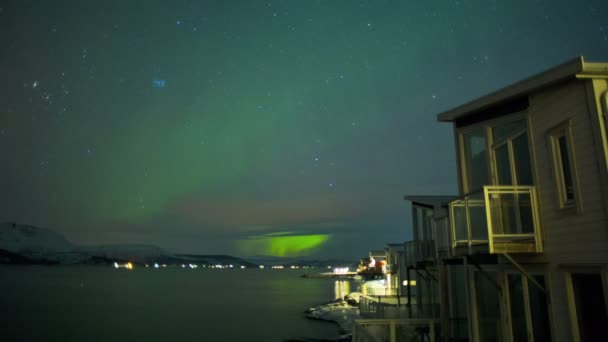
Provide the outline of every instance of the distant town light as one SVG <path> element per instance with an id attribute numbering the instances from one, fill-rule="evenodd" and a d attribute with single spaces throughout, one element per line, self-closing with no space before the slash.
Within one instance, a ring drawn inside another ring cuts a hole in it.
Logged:
<path id="1" fill-rule="evenodd" d="M 113 265 L 113 267 L 117 269 L 120 268 L 125 268 L 130 270 L 134 268 L 134 265 L 130 262 L 128 262 L 124 264 L 119 264 L 118 262 L 114 262 Z"/>
<path id="2" fill-rule="evenodd" d="M 349 272 L 349 268 L 347 267 L 343 268 L 334 268 L 334 272 L 332 273 L 337 274 L 347 274 Z"/>

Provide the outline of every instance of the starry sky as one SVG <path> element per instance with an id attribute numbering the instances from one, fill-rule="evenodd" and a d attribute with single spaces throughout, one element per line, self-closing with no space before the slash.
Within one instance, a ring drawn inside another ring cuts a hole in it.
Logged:
<path id="1" fill-rule="evenodd" d="M 450 125 L 435 121 L 438 113 L 582 54 L 588 60 L 608 60 L 608 1 L 515 0 L 495 1 L 303 1 L 5 1 L 0 1 L 0 221 L 13 221 L 51 228 L 75 242 L 85 244 L 128 243 L 156 244 L 170 251 L 207 254 L 302 256 L 357 258 L 388 243 L 409 240 L 410 210 L 402 195 L 457 193 L 453 132 Z"/>

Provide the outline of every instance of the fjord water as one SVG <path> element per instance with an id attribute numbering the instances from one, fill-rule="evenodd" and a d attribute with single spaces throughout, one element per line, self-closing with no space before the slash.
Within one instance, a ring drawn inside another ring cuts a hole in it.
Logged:
<path id="1" fill-rule="evenodd" d="M 132 271 L 100 266 L 0 266 L 0 341 L 281 341 L 291 338 L 329 338 L 338 336 L 338 328 L 333 324 L 305 319 L 303 312 L 306 308 L 326 302 L 334 298 L 337 287 L 334 280 L 301 278 L 303 270 L 272 270 L 268 269 L 224 270 L 170 268 L 136 268 Z"/>

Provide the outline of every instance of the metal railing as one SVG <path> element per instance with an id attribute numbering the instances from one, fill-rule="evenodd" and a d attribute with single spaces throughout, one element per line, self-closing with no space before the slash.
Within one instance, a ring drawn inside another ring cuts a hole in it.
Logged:
<path id="1" fill-rule="evenodd" d="M 465 246 L 470 247 L 477 245 L 488 245 L 490 253 L 519 253 L 542 252 L 541 235 L 537 194 L 535 186 L 484 186 L 484 191 L 467 195 L 450 203 L 451 244 L 452 248 Z"/>
<path id="2" fill-rule="evenodd" d="M 483 192 L 478 192 L 463 197 L 463 198 L 452 201 L 449 205 L 450 213 L 451 227 L 452 247 L 469 246 L 476 244 L 483 244 L 488 242 L 486 210 Z"/>
<path id="3" fill-rule="evenodd" d="M 362 292 L 364 295 L 373 296 L 394 296 L 398 294 L 398 288 L 376 287 L 367 286 L 363 286 L 362 288 Z"/>
<path id="4" fill-rule="evenodd" d="M 439 321 L 431 319 L 427 320 L 421 319 L 361 319 L 356 321 L 353 327 L 352 342 L 393 342 L 402 341 L 404 342 L 425 341 L 435 342 L 440 334 Z"/>
<path id="5" fill-rule="evenodd" d="M 542 253 L 541 230 L 537 195 L 535 186 L 484 186 L 484 193 L 487 215 L 487 223 L 489 239 L 489 247 L 490 253 Z"/>
<path id="6" fill-rule="evenodd" d="M 435 240 L 413 240 L 405 242 L 404 246 L 405 254 L 405 258 L 408 265 L 413 265 L 419 262 L 427 260 L 434 259 L 436 254 L 435 251 Z"/>
<path id="7" fill-rule="evenodd" d="M 419 304 L 414 302 L 416 298 L 412 298 L 413 303 L 408 303 L 408 296 L 361 296 L 359 308 L 361 317 L 366 318 L 391 318 L 430 319 L 439 318 L 440 309 L 438 304 Z"/>

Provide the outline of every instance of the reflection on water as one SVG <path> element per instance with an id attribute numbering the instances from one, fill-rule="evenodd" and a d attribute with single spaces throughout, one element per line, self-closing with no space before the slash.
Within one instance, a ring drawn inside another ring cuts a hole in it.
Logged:
<path id="1" fill-rule="evenodd" d="M 303 312 L 306 308 L 332 300 L 333 292 L 343 295 L 348 291 L 348 283 L 340 281 L 333 285 L 335 279 L 304 279 L 299 270 L 211 270 L 180 268 L 136 268 L 128 271 L 124 268 L 76 266 L 70 267 L 0 266 L 0 341 L 187 341 L 250 341 L 277 342 L 292 338 L 336 338 L 339 330 L 334 324 L 306 319 Z"/>
<path id="2" fill-rule="evenodd" d="M 348 280 L 336 280 L 334 284 L 334 288 L 335 298 L 343 298 L 351 292 L 350 289 L 350 281 Z"/>

